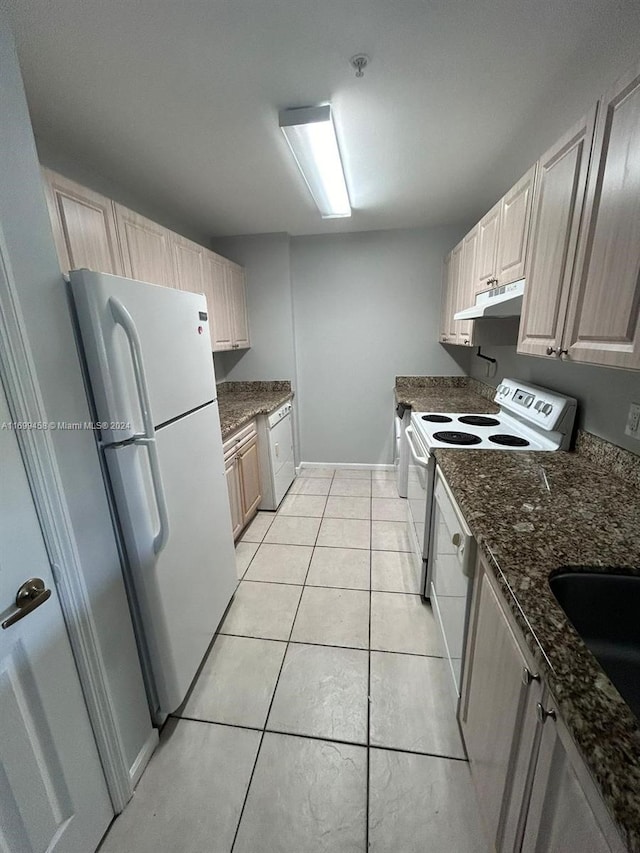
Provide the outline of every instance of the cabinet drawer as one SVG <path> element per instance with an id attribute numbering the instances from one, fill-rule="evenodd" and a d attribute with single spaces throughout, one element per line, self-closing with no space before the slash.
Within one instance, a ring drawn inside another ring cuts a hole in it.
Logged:
<path id="1" fill-rule="evenodd" d="M 254 420 L 235 432 L 224 441 L 223 446 L 223 452 L 225 460 L 230 456 L 238 452 L 240 445 L 244 445 L 257 435 L 256 421 Z"/>

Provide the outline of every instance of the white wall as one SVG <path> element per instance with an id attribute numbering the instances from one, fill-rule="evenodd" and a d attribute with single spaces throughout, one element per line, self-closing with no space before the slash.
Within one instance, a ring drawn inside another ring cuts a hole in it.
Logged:
<path id="1" fill-rule="evenodd" d="M 576 397 L 578 401 L 578 424 L 585 429 L 633 452 L 640 454 L 640 442 L 623 434 L 630 402 L 640 403 L 640 373 L 564 362 L 558 360 L 518 355 L 515 346 L 485 347 L 482 352 L 497 359 L 497 371 L 493 379 L 486 378 L 484 366 L 475 358 L 472 363 L 471 375 L 495 386 L 503 376 L 515 377 Z"/>
<path id="2" fill-rule="evenodd" d="M 13 40 L 0 11 L 0 67 L 3 73 L 0 88 L 0 225 L 17 290 L 48 421 L 91 421 L 77 356 L 64 283 L 59 270 L 41 182 L 35 146 Z M 151 730 L 150 721 L 112 526 L 92 431 L 59 431 L 51 433 L 87 590 L 91 598 L 93 618 L 130 767 Z"/>
<path id="3" fill-rule="evenodd" d="M 444 228 L 370 232 L 356 234 L 293 238 L 291 242 L 291 264 L 299 390 L 300 460 L 322 462 L 390 463 L 392 459 L 392 420 L 394 377 L 399 374 L 464 375 L 470 354 L 467 350 L 452 355 L 437 343 L 438 334 L 443 257 L 462 235 L 461 229 Z"/>
<path id="4" fill-rule="evenodd" d="M 247 351 L 217 353 L 214 358 L 217 382 L 226 379 L 235 381 L 276 380 L 291 380 L 295 388 L 295 363 L 291 284 L 289 235 L 278 233 L 215 240 L 212 245 L 215 250 L 245 267 L 247 280 L 247 298 L 250 328 L 251 348 Z"/>

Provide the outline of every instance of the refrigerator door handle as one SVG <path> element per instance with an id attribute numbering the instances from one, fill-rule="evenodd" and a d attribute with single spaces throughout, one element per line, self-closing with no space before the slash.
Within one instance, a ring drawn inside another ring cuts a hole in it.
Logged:
<path id="1" fill-rule="evenodd" d="M 134 444 L 143 446 L 147 449 L 150 467 L 155 500 L 159 521 L 159 530 L 154 539 L 153 543 L 154 553 L 158 554 L 163 550 L 167 543 L 169 535 L 169 520 L 167 504 L 159 464 L 156 442 L 155 438 L 140 437 L 134 440 Z"/>
<path id="2" fill-rule="evenodd" d="M 128 339 L 138 396 L 144 427 L 144 437 L 148 439 L 154 438 L 155 433 L 143 360 L 141 344 L 138 332 L 130 313 L 120 300 L 112 296 L 109 300 L 109 305 L 114 321 L 122 327 Z"/>
<path id="3" fill-rule="evenodd" d="M 120 300 L 113 296 L 108 299 L 113 318 L 123 329 L 128 339 L 138 396 L 144 427 L 144 435 L 135 438 L 133 443 L 147 447 L 155 500 L 160 524 L 159 530 L 153 540 L 154 553 L 159 554 L 166 545 L 169 533 L 168 510 L 160 470 L 155 439 L 155 432 L 151 410 L 148 388 L 144 368 L 140 339 L 133 319 L 127 309 Z"/>

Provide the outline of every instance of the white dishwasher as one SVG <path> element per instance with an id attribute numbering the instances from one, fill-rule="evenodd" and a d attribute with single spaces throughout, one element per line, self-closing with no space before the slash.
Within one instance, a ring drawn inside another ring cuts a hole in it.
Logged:
<path id="1" fill-rule="evenodd" d="M 274 412 L 259 419 L 259 436 L 261 483 L 263 496 L 259 509 L 264 510 L 276 510 L 295 477 L 292 418 L 292 403 L 288 400 Z"/>

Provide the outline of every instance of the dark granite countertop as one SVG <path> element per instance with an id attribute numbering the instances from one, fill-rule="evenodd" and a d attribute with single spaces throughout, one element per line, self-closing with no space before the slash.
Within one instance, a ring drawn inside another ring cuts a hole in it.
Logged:
<path id="1" fill-rule="evenodd" d="M 285 402 L 293 397 L 290 381 L 286 381 L 258 382 L 226 382 L 218 384 L 218 403 L 222 437 L 224 441 L 228 436 L 260 414 L 269 414 Z"/>
<path id="2" fill-rule="evenodd" d="M 492 399 L 495 389 L 482 383 L 467 377 L 424 377 L 396 376 L 395 392 L 396 402 L 409 406 L 416 411 L 445 412 L 453 412 L 477 414 L 490 414 L 498 412 L 499 406 Z"/>
<path id="3" fill-rule="evenodd" d="M 640 458 L 627 453 L 628 479 L 614 475 L 605 454 L 592 453 L 592 437 L 582 443 L 579 435 L 578 446 L 586 448 L 584 453 L 436 450 L 436 457 L 468 524 L 490 564 L 566 724 L 631 852 L 640 853 L 640 724 L 566 618 L 548 585 L 549 576 L 561 568 L 615 567 L 631 574 L 640 574 L 640 490 L 637 477 L 640 466 Z M 550 488 L 544 484 L 543 469 Z"/>

